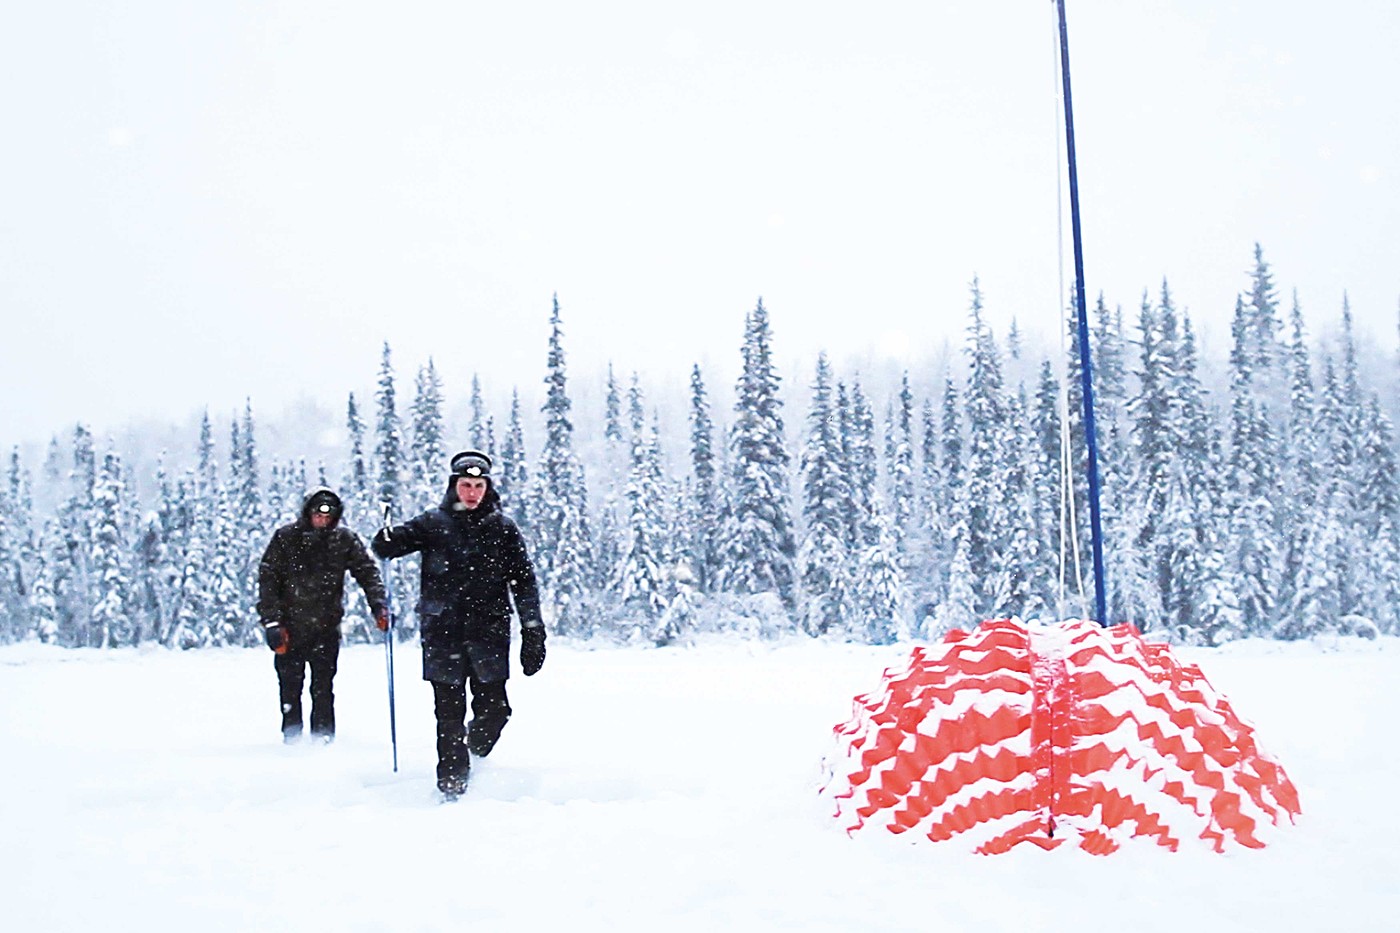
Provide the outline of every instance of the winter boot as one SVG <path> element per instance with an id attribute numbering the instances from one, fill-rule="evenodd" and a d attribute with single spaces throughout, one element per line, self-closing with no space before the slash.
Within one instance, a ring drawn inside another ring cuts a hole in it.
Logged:
<path id="1" fill-rule="evenodd" d="M 444 802 L 452 802 L 459 798 L 466 790 L 467 780 L 464 775 L 452 775 L 438 779 L 437 785 Z"/>

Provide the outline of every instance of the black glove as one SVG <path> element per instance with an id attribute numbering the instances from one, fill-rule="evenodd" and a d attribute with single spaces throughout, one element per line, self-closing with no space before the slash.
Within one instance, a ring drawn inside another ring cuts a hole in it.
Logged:
<path id="1" fill-rule="evenodd" d="M 532 676 L 542 668 L 546 653 L 546 633 L 543 625 L 523 626 L 521 636 L 520 660 L 523 673 L 527 676 Z"/>
<path id="2" fill-rule="evenodd" d="M 277 622 L 265 624 L 265 638 L 268 645 L 275 653 L 282 654 L 287 651 L 289 644 L 289 638 L 283 626 Z"/>

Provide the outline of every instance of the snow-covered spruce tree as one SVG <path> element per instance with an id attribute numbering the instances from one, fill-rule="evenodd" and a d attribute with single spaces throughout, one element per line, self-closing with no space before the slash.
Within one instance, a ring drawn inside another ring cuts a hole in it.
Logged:
<path id="1" fill-rule="evenodd" d="M 28 601 L 24 592 L 24 572 L 21 562 L 20 537 L 14 509 L 8 496 L 0 494 L 0 644 L 19 640 L 28 628 Z"/>
<path id="2" fill-rule="evenodd" d="M 375 510 L 371 514 L 372 527 L 378 527 L 381 509 L 387 504 L 394 521 L 406 519 L 409 500 L 405 486 L 407 461 L 399 414 L 390 346 L 386 340 L 383 345 L 376 397 L 376 420 L 374 465 L 372 474 L 374 478 Z M 396 600 L 395 630 L 401 638 L 411 636 L 419 628 L 416 611 L 418 580 L 416 555 L 387 563 L 387 572 L 393 575 L 391 584 Z M 378 631 L 371 631 L 373 623 L 367 613 L 347 617 L 345 621 L 356 640 L 369 641 L 378 639 Z"/>
<path id="3" fill-rule="evenodd" d="M 210 572 L 211 566 L 210 542 L 215 529 L 202 518 L 202 513 L 213 513 L 212 503 L 199 502 L 197 510 L 201 518 L 191 522 L 186 535 L 182 555 L 172 623 L 164 642 L 166 646 L 185 649 L 209 645 L 212 641 L 211 621 L 214 613 L 213 583 Z M 188 487 L 192 493 L 198 484 L 191 482 Z"/>
<path id="4" fill-rule="evenodd" d="M 965 531 L 965 474 L 963 428 L 963 412 L 960 395 L 953 377 L 949 375 L 945 380 L 941 403 L 941 433 L 940 438 L 941 464 L 945 497 L 938 505 L 943 511 L 942 525 L 947 531 L 946 536 L 948 543 L 946 551 L 951 555 L 957 547 L 952 538 L 952 528 L 960 523 Z"/>
<path id="5" fill-rule="evenodd" d="M 135 626 L 130 609 L 131 575 L 130 571 L 128 532 L 123 523 L 124 500 L 126 489 L 121 473 L 120 456 L 109 450 L 104 456 L 102 466 L 93 486 L 94 527 L 93 532 L 92 567 L 96 590 L 91 619 L 92 629 L 91 640 L 95 647 L 134 644 Z"/>
<path id="6" fill-rule="evenodd" d="M 912 530 L 915 500 L 914 431 L 914 401 L 907 370 L 902 373 L 899 393 L 896 398 L 890 433 L 892 449 L 886 465 L 889 472 L 889 487 L 892 504 L 891 517 L 895 533 L 903 552 L 903 543 Z"/>
<path id="7" fill-rule="evenodd" d="M 703 597 L 697 588 L 697 580 L 690 572 L 688 563 L 680 562 L 673 565 L 675 570 L 671 584 L 671 594 L 664 611 L 655 624 L 650 634 L 651 640 L 657 647 L 686 643 L 696 626 Z M 687 494 L 680 503 L 688 508 L 694 501 L 693 496 Z"/>
<path id="8" fill-rule="evenodd" d="M 369 467 L 365 452 L 366 426 L 352 391 L 348 396 L 346 422 L 346 431 L 350 446 L 348 460 L 342 483 L 341 492 L 347 514 L 352 520 L 371 521 L 377 513 L 373 506 Z"/>
<path id="9" fill-rule="evenodd" d="M 838 378 L 835 385 L 834 408 L 834 428 L 840 453 L 840 472 L 853 477 L 853 461 L 854 463 L 852 429 L 853 415 L 849 392 L 846 383 Z"/>
<path id="10" fill-rule="evenodd" d="M 1133 485 L 1138 497 L 1128 506 L 1140 520 L 1139 545 L 1150 554 L 1161 598 L 1163 617 L 1138 621 L 1144 630 L 1167 623 L 1177 632 L 1190 625 L 1191 601 L 1200 581 L 1181 576 L 1207 565 L 1200 556 L 1182 556 L 1182 548 L 1215 545 L 1218 537 L 1210 523 L 1221 500 L 1217 478 L 1221 470 L 1211 463 L 1212 450 L 1216 447 L 1201 386 L 1195 372 L 1195 350 L 1189 327 L 1184 332 L 1168 287 L 1164 281 L 1159 302 L 1154 308 L 1145 295 L 1140 318 L 1141 348 L 1138 395 L 1128 403 L 1137 449 Z"/>
<path id="11" fill-rule="evenodd" d="M 953 528 L 951 537 L 954 545 L 953 558 L 949 566 L 948 581 L 944 597 L 933 617 L 932 629 L 921 633 L 926 640 L 936 638 L 953 629 L 968 631 L 979 622 L 977 611 L 977 584 L 970 565 L 966 537 L 963 531 L 963 524 L 960 520 Z"/>
<path id="12" fill-rule="evenodd" d="M 1350 306 L 1348 294 L 1344 291 L 1342 305 L 1342 341 L 1343 390 L 1347 408 L 1355 426 L 1362 420 L 1364 404 L 1355 335 L 1354 319 Z"/>
<path id="13" fill-rule="evenodd" d="M 52 435 L 46 451 L 42 467 L 42 474 L 49 487 L 55 489 L 59 486 L 65 474 L 66 455 L 61 441 L 58 435 Z"/>
<path id="14" fill-rule="evenodd" d="M 1057 609 L 1057 614 L 1063 615 L 1066 607 L 1060 606 L 1059 590 L 1070 577 L 1064 570 L 1074 557 L 1061 550 L 1061 544 L 1070 545 L 1067 533 L 1062 540 L 1062 524 L 1068 528 L 1068 501 L 1062 486 L 1065 476 L 1062 465 L 1064 440 L 1061 413 L 1062 398 L 1060 387 L 1049 359 L 1042 361 L 1031 420 L 1032 445 L 1029 478 L 1035 508 L 1032 514 L 1032 531 L 1037 542 L 1047 586 L 1044 595 Z"/>
<path id="15" fill-rule="evenodd" d="M 1206 645 L 1217 646 L 1241 637 L 1247 633 L 1239 597 L 1235 588 L 1236 575 L 1229 572 L 1224 560 L 1225 547 L 1219 541 L 1208 541 L 1201 553 L 1198 600 L 1195 610 L 1194 627 Z"/>
<path id="16" fill-rule="evenodd" d="M 1102 516 L 1109 589 L 1108 595 L 1110 619 L 1115 622 L 1160 617 L 1160 609 L 1152 610 L 1156 597 L 1152 590 L 1151 572 L 1141 533 L 1145 521 L 1140 511 L 1143 501 L 1134 494 L 1135 455 L 1131 449 L 1131 427 L 1128 420 L 1127 357 L 1121 306 L 1110 312 L 1101 294 L 1096 305 L 1093 332 L 1096 418 L 1098 429 Z M 1075 508 L 1082 507 L 1086 483 L 1071 471 L 1072 488 L 1076 489 Z M 1084 575 L 1073 568 L 1065 578 L 1082 594 L 1078 581 Z M 1086 510 L 1075 513 L 1075 524 L 1082 529 L 1088 523 Z M 1066 548 L 1065 560 L 1070 561 L 1076 556 Z M 1078 538 L 1081 550 L 1086 539 Z"/>
<path id="17" fill-rule="evenodd" d="M 607 371 L 605 405 L 605 422 L 604 437 L 610 441 L 619 442 L 623 440 L 621 421 L 620 392 L 614 373 L 612 361 L 609 361 Z"/>
<path id="18" fill-rule="evenodd" d="M 922 404 L 920 418 L 920 453 L 917 479 L 914 485 L 915 501 L 910 531 L 904 540 L 905 552 L 911 591 L 910 597 L 916 619 L 921 620 L 933 614 L 940 599 L 947 565 L 951 559 L 951 552 L 947 549 L 944 507 L 947 495 L 943 480 L 940 451 L 940 428 L 933 398 L 925 398 Z"/>
<path id="19" fill-rule="evenodd" d="M 545 585 L 553 585 L 555 566 L 559 556 L 562 527 L 572 499 L 573 465 L 573 426 L 570 414 L 572 403 L 567 392 L 566 360 L 563 346 L 559 301 L 555 294 L 550 319 L 551 332 L 547 359 L 546 398 L 542 410 L 546 419 L 545 440 L 540 459 L 540 470 L 536 477 L 539 487 L 535 562 Z"/>
<path id="20" fill-rule="evenodd" d="M 322 486 L 332 488 L 327 481 L 324 470 L 319 471 L 314 480 L 308 472 L 305 458 L 298 458 L 295 463 L 288 462 L 285 469 L 287 487 L 285 491 L 286 497 L 281 503 L 283 507 L 279 514 L 294 518 L 300 515 L 301 506 L 307 491 L 315 487 Z"/>
<path id="21" fill-rule="evenodd" d="M 624 515 L 625 505 L 619 502 L 618 495 L 610 490 L 604 493 L 596 513 L 593 528 L 594 557 L 603 575 L 599 592 L 595 594 L 606 606 L 617 608 L 621 601 L 617 588 L 620 578 L 618 571 L 621 563 L 627 529 L 627 520 Z"/>
<path id="22" fill-rule="evenodd" d="M 848 549 L 852 509 L 850 478 L 843 472 L 843 456 L 832 384 L 832 371 L 824 351 L 818 359 L 812 390 L 812 400 L 807 422 L 807 437 L 801 457 L 803 533 L 798 554 L 798 563 L 804 599 L 802 621 L 804 631 L 815 636 L 842 629 L 843 619 L 850 607 L 845 602 L 852 559 L 859 552 Z"/>
<path id="23" fill-rule="evenodd" d="M 175 554 L 170 527 L 170 520 L 174 513 L 173 493 L 164 464 L 165 455 L 163 451 L 158 459 L 155 508 L 146 512 L 135 526 L 132 553 L 133 576 L 132 605 L 137 624 L 135 642 L 152 641 L 161 642 L 170 625 L 176 579 Z"/>
<path id="24" fill-rule="evenodd" d="M 1358 501 L 1361 507 L 1359 517 L 1366 544 L 1365 558 L 1362 562 L 1364 574 L 1359 582 L 1360 613 L 1373 621 L 1382 632 L 1396 632 L 1400 607 L 1400 536 L 1396 533 L 1400 522 L 1400 487 L 1398 483 L 1393 426 L 1382 410 L 1378 396 L 1373 394 L 1365 411 L 1362 433 L 1358 443 L 1357 477 Z"/>
<path id="25" fill-rule="evenodd" d="M 1214 541 L 1210 537 L 1209 521 L 1198 507 L 1196 481 L 1188 476 L 1184 461 L 1175 461 L 1169 473 L 1164 513 L 1158 526 L 1157 547 L 1163 565 L 1160 578 L 1165 627 L 1175 639 L 1187 644 L 1219 644 L 1240 634 L 1238 606 Z"/>
<path id="26" fill-rule="evenodd" d="M 794 544 L 791 528 L 787 475 L 790 459 L 785 447 L 778 376 L 771 360 L 769 316 L 761 300 L 747 318 L 742 354 L 743 368 L 736 386 L 735 421 L 731 437 L 731 512 L 719 553 L 721 589 L 741 595 L 776 593 L 790 612 L 795 603 Z"/>
<path id="27" fill-rule="evenodd" d="M 68 498 L 60 505 L 58 514 L 59 528 L 49 566 L 53 574 L 54 594 L 58 612 L 58 642 L 65 646 L 87 646 L 91 644 L 91 612 L 94 595 L 92 571 L 92 488 L 97 472 L 90 430 L 80 423 L 74 428 Z"/>
<path id="28" fill-rule="evenodd" d="M 1138 394 L 1129 401 L 1128 410 L 1132 419 L 1136 453 L 1136 473 L 1132 486 L 1138 490 L 1139 510 L 1146 520 L 1142 532 L 1142 542 L 1145 546 L 1155 538 L 1158 519 L 1165 509 L 1174 452 L 1184 446 L 1183 427 L 1172 418 L 1173 408 L 1170 394 L 1175 373 L 1176 348 L 1163 340 L 1157 311 L 1144 293 L 1139 316 L 1139 344 Z M 1078 401 L 1082 405 L 1082 393 Z"/>
<path id="29" fill-rule="evenodd" d="M 155 527 L 146 522 L 147 534 L 156 534 L 156 540 L 145 540 L 142 552 L 142 563 L 158 609 L 156 623 L 149 636 L 161 644 L 167 644 L 167 636 L 174 622 L 174 614 L 178 601 L 179 574 L 190 523 L 187 485 L 179 481 L 172 482 L 166 467 L 166 451 L 161 451 L 156 487 Z"/>
<path id="30" fill-rule="evenodd" d="M 1277 455 L 1269 424 L 1267 409 L 1258 398 L 1255 382 L 1255 365 L 1267 355 L 1256 347 L 1261 335 L 1252 332 L 1242 297 L 1236 303 L 1232 329 L 1234 341 L 1230 356 L 1231 394 L 1230 450 L 1226 496 L 1230 549 L 1227 571 L 1235 577 L 1245 631 L 1262 635 L 1273 627 L 1278 602 L 1280 551 L 1276 537 L 1274 497 L 1277 491 Z"/>
<path id="31" fill-rule="evenodd" d="M 483 450 L 490 452 L 494 459 L 497 448 L 497 441 L 494 415 L 489 415 L 486 420 L 485 437 L 485 445 Z"/>
<path id="32" fill-rule="evenodd" d="M 246 399 L 242 422 L 241 447 L 237 455 L 239 482 L 237 493 L 237 509 L 246 529 L 254 531 L 260 530 L 264 525 L 259 474 L 259 459 L 255 437 L 255 423 L 250 399 Z"/>
<path id="33" fill-rule="evenodd" d="M 217 474 L 217 459 L 212 424 L 206 407 L 202 414 L 197 452 L 197 483 L 194 494 L 199 498 L 209 495 L 219 482 Z"/>
<path id="34" fill-rule="evenodd" d="M 444 432 L 442 380 L 436 369 L 434 360 L 430 357 L 426 365 L 419 368 L 415 382 L 415 394 L 410 410 L 411 445 L 409 459 L 412 466 L 412 497 L 415 502 L 432 503 L 438 498 L 440 478 L 445 471 L 447 456 L 444 443 Z"/>
<path id="35" fill-rule="evenodd" d="M 1362 440 L 1366 432 L 1366 402 L 1362 388 L 1353 317 L 1348 295 L 1344 290 L 1342 302 L 1342 331 L 1341 336 L 1342 366 L 1340 390 L 1341 395 L 1338 403 L 1340 423 L 1346 425 L 1348 433 L 1347 453 L 1349 458 L 1347 498 L 1350 515 L 1344 530 L 1347 554 L 1365 553 L 1367 543 L 1364 539 L 1362 529 L 1366 527 L 1369 504 L 1362 499 L 1363 467 Z M 1367 567 L 1350 561 L 1341 574 L 1344 604 L 1347 614 L 1366 614 L 1365 596 Z"/>
<path id="36" fill-rule="evenodd" d="M 626 613 L 625 624 L 630 630 L 619 633 L 629 637 L 650 635 L 666 608 L 663 564 L 667 538 L 664 505 L 665 500 L 658 433 L 654 426 L 650 431 L 636 438 L 633 443 L 632 463 L 626 488 L 627 516 L 623 546 L 614 576 L 614 588 Z"/>
<path id="37" fill-rule="evenodd" d="M 242 630 L 241 561 L 244 550 L 234 537 L 238 521 L 235 511 L 235 488 L 231 483 L 217 489 L 209 506 L 208 517 L 202 523 L 201 532 L 207 533 L 204 563 L 204 578 L 199 584 L 207 598 L 204 612 L 198 620 L 201 631 L 197 644 L 219 646 L 242 644 Z"/>
<path id="38" fill-rule="evenodd" d="M 556 608 L 555 632 L 586 638 L 594 634 L 597 624 L 596 611 L 589 600 L 598 585 L 593 539 L 588 521 L 586 491 L 582 467 L 570 453 L 565 489 L 569 491 L 570 498 L 561 502 L 558 544 L 553 566 L 550 604 Z"/>
<path id="39" fill-rule="evenodd" d="M 519 394 L 518 389 L 513 389 L 508 430 L 502 446 L 497 484 L 498 492 L 511 516 L 528 540 L 532 537 L 531 523 L 532 515 L 529 494 L 529 473 L 523 428 L 521 421 Z"/>
<path id="40" fill-rule="evenodd" d="M 232 571 L 236 576 L 239 603 L 238 616 L 241 628 L 237 641 L 249 645 L 261 643 L 262 637 L 256 616 L 258 564 L 268 532 L 259 477 L 259 460 L 255 438 L 255 424 L 250 399 L 245 402 L 238 447 L 232 454 L 236 487 L 231 490 L 233 529 L 240 546 L 231 550 Z"/>
<path id="41" fill-rule="evenodd" d="M 386 341 L 383 346 L 376 398 L 377 410 L 375 459 L 376 475 L 376 492 L 380 502 L 390 504 L 396 516 L 401 514 L 400 506 L 403 490 L 404 447 L 397 410 L 396 394 L 390 347 Z"/>
<path id="42" fill-rule="evenodd" d="M 1101 295 L 1096 306 L 1093 336 L 1095 400 L 1101 470 L 1105 486 L 1124 473 L 1129 433 L 1126 423 L 1126 406 L 1129 393 L 1128 388 L 1127 353 L 1121 306 L 1116 306 L 1110 313 Z"/>
<path id="43" fill-rule="evenodd" d="M 1219 418 L 1213 414 L 1209 401 L 1209 392 L 1204 388 L 1198 375 L 1199 361 L 1195 337 L 1189 315 L 1183 314 L 1181 318 L 1181 336 L 1178 346 L 1176 370 L 1177 375 L 1173 390 L 1180 406 L 1180 417 L 1185 426 L 1186 447 L 1183 453 L 1188 464 L 1205 464 L 1205 471 L 1196 475 L 1202 480 L 1198 497 L 1201 507 L 1211 509 L 1217 516 L 1217 523 L 1223 527 L 1226 502 L 1226 466 Z"/>
<path id="44" fill-rule="evenodd" d="M 1324 364 L 1324 385 L 1319 413 L 1319 435 L 1323 446 L 1327 472 L 1324 481 L 1326 490 L 1323 508 L 1329 512 L 1341 555 L 1348 555 L 1347 559 L 1338 559 L 1334 576 L 1338 589 L 1337 601 L 1343 615 L 1360 612 L 1362 582 L 1359 567 L 1348 556 L 1364 552 L 1365 545 L 1360 520 L 1359 490 L 1357 484 L 1359 454 L 1360 420 L 1353 376 L 1348 372 L 1353 365 L 1346 359 L 1347 349 L 1344 345 L 1343 370 L 1339 374 L 1332 360 L 1327 358 Z"/>
<path id="45" fill-rule="evenodd" d="M 19 543 L 20 559 L 25 562 L 31 558 L 36 547 L 35 511 L 34 507 L 32 474 L 23 464 L 19 446 L 12 447 L 6 485 L 10 508 L 10 519 Z"/>
<path id="46" fill-rule="evenodd" d="M 1277 504 L 1278 523 L 1281 530 L 1282 565 L 1280 577 L 1280 615 L 1292 611 L 1304 556 L 1308 549 L 1307 534 L 1318 498 L 1319 476 L 1315 388 L 1301 307 L 1295 290 L 1290 313 L 1290 338 L 1287 350 L 1289 409 L 1281 448 L 1286 454 L 1281 460 L 1280 492 Z"/>
<path id="47" fill-rule="evenodd" d="M 470 420 L 468 428 L 468 449 L 486 450 L 486 408 L 483 398 L 479 375 L 474 373 L 472 378 L 470 394 Z"/>
<path id="48" fill-rule="evenodd" d="M 698 364 L 693 364 L 690 381 L 690 454 L 696 522 L 693 527 L 693 569 L 695 586 L 702 593 L 709 592 L 716 572 L 716 544 L 714 518 L 721 510 L 716 482 L 717 473 L 714 446 L 714 429 L 702 374 Z"/>
<path id="49" fill-rule="evenodd" d="M 169 646 L 181 603 L 181 579 L 199 505 L 198 492 L 200 486 L 197 466 L 189 468 L 168 492 L 163 492 L 160 512 L 166 547 L 165 561 L 170 578 L 168 584 L 169 589 L 164 607 L 161 627 L 156 637 L 162 645 Z"/>
<path id="50" fill-rule="evenodd" d="M 983 318 L 983 304 L 979 283 L 974 278 L 965 351 L 969 366 L 966 396 L 968 430 L 966 515 L 967 555 L 974 579 L 978 581 L 979 598 L 978 611 L 984 613 L 994 610 L 994 603 L 1009 590 L 1004 561 L 1009 519 L 1003 494 L 1005 457 L 1009 444 L 1008 422 L 1010 409 L 1005 392 L 999 354 L 990 329 Z"/>
<path id="51" fill-rule="evenodd" d="M 630 434 L 630 438 L 635 441 L 643 436 L 645 424 L 645 414 L 639 374 L 635 370 L 631 376 L 628 392 L 628 423 Z"/>
<path id="52" fill-rule="evenodd" d="M 29 470 L 24 467 L 19 446 L 15 444 L 11 451 L 7 476 L 6 490 L 12 511 L 12 518 L 22 537 L 27 540 L 33 537 L 33 497 L 32 480 Z"/>
<path id="53" fill-rule="evenodd" d="M 1314 508 L 1305 518 L 1306 528 L 1296 536 L 1302 545 L 1290 590 L 1291 598 L 1273 633 L 1274 637 L 1285 640 L 1307 638 L 1328 630 L 1347 611 L 1343 602 L 1341 569 L 1348 557 L 1344 540 L 1344 527 L 1337 518 L 1344 510 L 1345 480 L 1328 470 L 1324 475 Z"/>
<path id="54" fill-rule="evenodd" d="M 59 632 L 58 609 L 53 587 L 53 579 L 50 567 L 54 552 L 51 548 L 52 543 L 61 537 L 55 521 L 47 524 L 35 543 L 34 563 L 29 597 L 28 616 L 31 625 L 26 632 L 21 633 L 21 637 L 33 637 L 46 644 L 56 643 Z"/>
<path id="55" fill-rule="evenodd" d="M 286 522 L 293 513 L 289 504 L 293 493 L 292 488 L 294 470 L 290 463 L 284 465 L 273 463 L 269 471 L 269 478 L 266 495 L 269 517 L 269 528 Z"/>
<path id="56" fill-rule="evenodd" d="M 873 412 L 861 385 L 859 373 L 851 379 L 849 391 L 849 408 L 843 410 L 842 420 L 845 453 L 847 461 L 847 475 L 852 488 L 862 493 L 851 497 L 852 505 L 850 512 L 850 543 L 857 553 L 865 547 L 875 543 L 875 531 L 872 519 L 872 507 L 868 497 L 878 490 L 879 468 L 875 438 L 875 424 Z"/>
<path id="57" fill-rule="evenodd" d="M 1158 624 L 1163 617 L 1162 594 L 1157 575 L 1156 543 L 1146 540 L 1142 532 L 1146 519 L 1140 510 L 1144 507 L 1143 498 L 1134 495 L 1127 478 L 1132 474 L 1124 471 L 1122 481 L 1106 485 L 1105 559 L 1108 566 L 1108 609 L 1110 623 L 1130 622 L 1142 628 Z M 1084 580 L 1087 570 L 1081 556 L 1068 553 L 1064 556 L 1067 563 L 1062 589 L 1074 609 L 1063 608 L 1064 613 L 1077 612 L 1088 618 L 1091 612 L 1092 582 Z"/>
<path id="58" fill-rule="evenodd" d="M 1049 605 L 1051 585 L 1050 565 L 1036 528 L 1040 508 L 1035 481 L 1036 459 L 1036 439 L 1024 387 L 1011 399 L 1004 452 L 1005 502 L 1004 506 L 1005 524 L 1000 534 L 1003 544 L 998 560 L 1004 569 L 1007 588 L 1004 600 L 993 611 L 998 618 L 1013 615 L 1027 618 L 1040 616 Z"/>
<path id="59" fill-rule="evenodd" d="M 7 481 L 0 491 L 0 642 L 20 640 L 31 630 L 29 596 L 30 584 L 28 567 L 34 563 L 34 543 L 32 529 L 32 500 L 27 475 L 22 466 L 19 449 L 16 445 L 11 452 Z"/>
<path id="60" fill-rule="evenodd" d="M 546 435 L 536 479 L 538 492 L 535 497 L 536 567 L 549 594 L 545 602 L 558 608 L 554 629 L 561 634 L 584 636 L 593 624 L 586 601 L 596 582 L 593 542 L 588 523 L 586 485 L 582 468 L 573 451 L 573 426 L 570 415 L 572 404 L 567 392 L 566 363 L 558 295 L 553 299 L 546 379 L 547 394 L 542 410 L 546 417 Z"/>
<path id="61" fill-rule="evenodd" d="M 1248 300 L 1241 312 L 1242 317 L 1236 337 L 1236 352 L 1243 354 L 1245 358 L 1241 365 L 1247 366 L 1252 373 L 1259 373 L 1267 383 L 1280 351 L 1278 336 L 1283 328 L 1270 266 L 1264 259 L 1261 244 L 1254 243 L 1254 265 L 1251 275 L 1251 286 Z"/>
<path id="62" fill-rule="evenodd" d="M 853 610 L 852 627 L 859 641 L 866 644 L 888 644 L 908 639 L 911 633 L 908 585 L 901 558 L 897 535 L 878 491 L 872 490 L 870 494 L 870 509 L 874 543 L 866 547 L 859 557 L 859 585 L 852 585 L 849 601 Z"/>

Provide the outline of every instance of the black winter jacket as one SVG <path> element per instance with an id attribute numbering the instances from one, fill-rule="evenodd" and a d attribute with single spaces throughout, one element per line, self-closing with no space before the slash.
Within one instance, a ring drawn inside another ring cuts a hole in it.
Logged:
<path id="1" fill-rule="evenodd" d="M 321 487 L 308 493 L 299 519 L 276 530 L 260 562 L 258 613 L 264 625 L 276 622 L 288 625 L 294 632 L 298 629 L 319 634 L 337 631 L 343 616 L 344 576 L 348 570 L 363 589 L 372 612 L 377 616 L 387 605 L 384 587 L 378 569 L 358 535 L 339 523 L 339 498 L 335 497 L 336 523 L 325 529 L 316 529 L 311 525 L 310 510 L 313 497 L 334 493 Z"/>
<path id="2" fill-rule="evenodd" d="M 542 625 L 535 572 L 519 529 L 499 508 L 499 498 L 493 485 L 476 509 L 461 509 L 451 482 L 441 505 L 375 536 L 371 546 L 377 555 L 390 559 L 421 551 L 421 596 L 418 609 L 422 632 L 424 680 L 451 683 L 465 683 L 468 660 L 479 681 L 490 683 L 506 680 L 509 672 L 511 597 L 523 627 Z"/>

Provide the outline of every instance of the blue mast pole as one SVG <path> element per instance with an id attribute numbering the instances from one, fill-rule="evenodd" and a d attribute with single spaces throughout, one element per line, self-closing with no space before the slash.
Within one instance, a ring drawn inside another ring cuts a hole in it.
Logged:
<path id="1" fill-rule="evenodd" d="M 1063 91 L 1076 282 L 1075 293 L 1086 442 L 1093 567 L 1094 571 L 1096 619 L 1103 625 L 1107 626 L 1106 585 L 1103 555 L 1096 423 L 1094 413 L 1089 329 L 1086 306 L 1076 154 L 1072 105 L 1069 51 L 1064 0 L 1055 0 L 1057 6 Z"/>

